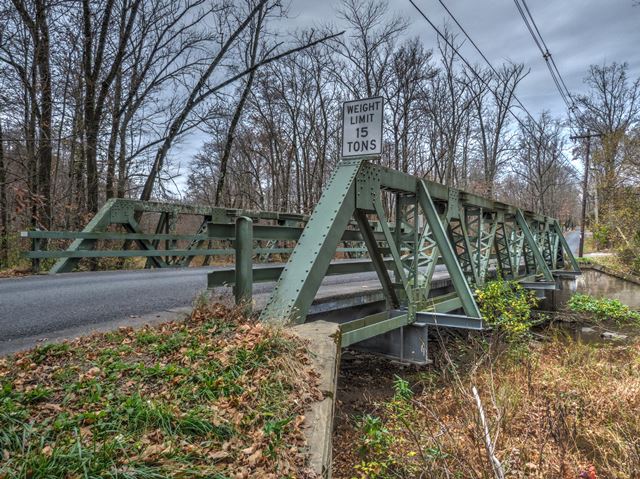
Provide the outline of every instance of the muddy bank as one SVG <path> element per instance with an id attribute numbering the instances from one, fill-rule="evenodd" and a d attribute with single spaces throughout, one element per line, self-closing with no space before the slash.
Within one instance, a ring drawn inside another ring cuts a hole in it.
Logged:
<path id="1" fill-rule="evenodd" d="M 341 364 L 338 379 L 338 388 L 334 424 L 333 447 L 333 479 L 350 479 L 354 477 L 354 467 L 360 460 L 358 451 L 360 436 L 357 426 L 359 418 L 367 414 L 376 415 L 381 413 L 380 404 L 387 402 L 393 397 L 393 381 L 396 376 L 407 378 L 420 369 L 424 370 L 426 366 L 419 367 L 406 365 L 395 362 L 383 357 L 356 351 L 348 350 L 342 353 Z"/>

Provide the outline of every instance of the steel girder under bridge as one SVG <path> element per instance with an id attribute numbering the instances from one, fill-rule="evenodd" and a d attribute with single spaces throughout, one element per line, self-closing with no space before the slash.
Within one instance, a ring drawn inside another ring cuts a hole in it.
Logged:
<path id="1" fill-rule="evenodd" d="M 288 320 L 299 323 L 304 321 L 324 277 L 334 266 L 331 262 L 339 245 L 355 219 L 359 236 L 365 244 L 373 267 L 381 283 L 386 301 L 386 310 L 342 325 L 342 345 L 346 346 L 419 321 L 423 324 L 474 329 L 483 329 L 483 321 L 474 297 L 475 288 L 484 284 L 491 274 L 497 274 L 501 279 L 521 281 L 525 287 L 537 289 L 556 289 L 555 276 L 580 274 L 579 267 L 563 235 L 557 220 L 406 174 L 358 159 L 341 161 L 307 223 L 288 262 L 281 271 L 274 290 L 261 315 L 262 320 Z M 455 293 L 431 298 L 430 293 L 435 267 L 439 261 L 445 264 Z M 386 211 L 394 210 L 393 221 L 389 222 Z"/>

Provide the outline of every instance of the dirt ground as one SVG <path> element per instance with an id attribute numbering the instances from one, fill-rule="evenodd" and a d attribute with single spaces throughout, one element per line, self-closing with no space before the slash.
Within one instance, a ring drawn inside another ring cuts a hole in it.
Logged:
<path id="1" fill-rule="evenodd" d="M 333 479 L 350 479 L 354 476 L 353 467 L 359 462 L 358 447 L 358 438 L 359 432 L 356 428 L 357 419 L 366 414 L 375 414 L 377 409 L 376 405 L 391 399 L 394 393 L 393 388 L 393 380 L 396 375 L 405 378 L 420 369 L 428 368 L 430 366 L 413 366 L 404 364 L 376 355 L 351 350 L 347 350 L 342 353 L 341 366 L 338 381 L 338 389 L 334 424 L 333 447 Z"/>

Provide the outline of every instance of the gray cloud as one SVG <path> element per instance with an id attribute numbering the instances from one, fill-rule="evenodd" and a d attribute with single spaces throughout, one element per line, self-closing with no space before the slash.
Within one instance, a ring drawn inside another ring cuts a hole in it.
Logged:
<path id="1" fill-rule="evenodd" d="M 571 93 L 585 92 L 583 80 L 590 64 L 615 62 L 629 62 L 629 72 L 632 78 L 640 77 L 640 6 L 633 7 L 633 0 L 573 0 L 553 1 L 529 0 L 528 5 L 546 43 Z M 519 97 L 534 115 L 547 108 L 556 116 L 565 116 L 565 108 L 541 56 L 512 1 L 508 0 L 450 0 L 445 3 L 494 65 L 507 61 L 525 64 L 531 71 L 521 85 Z M 307 27 L 335 21 L 335 12 L 340 0 L 292 0 L 290 12 L 293 18 L 287 23 L 289 27 Z M 407 0 L 390 0 L 391 11 L 411 19 L 408 36 L 419 36 L 428 48 L 435 48 L 437 35 L 417 13 Z M 454 32 L 456 27 L 436 0 L 415 0 L 421 9 L 438 25 L 448 22 Z M 469 43 L 463 46 L 463 53 L 472 63 L 483 64 L 482 60 Z"/>

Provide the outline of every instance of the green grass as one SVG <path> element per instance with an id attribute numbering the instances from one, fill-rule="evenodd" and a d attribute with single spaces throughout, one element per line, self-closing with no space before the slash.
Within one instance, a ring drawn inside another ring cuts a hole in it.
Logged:
<path id="1" fill-rule="evenodd" d="M 135 331 L 128 329 L 61 344 L 43 346 L 0 362 L 0 478 L 105 477 L 109 478 L 202 477 L 224 478 L 243 468 L 276 472 L 285 464 L 293 472 L 303 451 L 297 449 L 299 431 L 293 426 L 294 418 L 303 413 L 315 385 L 308 366 L 294 368 L 295 358 L 306 353 L 298 341 L 280 331 L 242 322 L 227 312 L 220 317 L 211 315 L 222 310 L 202 305 L 189 322 Z M 258 454 L 248 455 L 241 452 L 252 446 Z"/>

